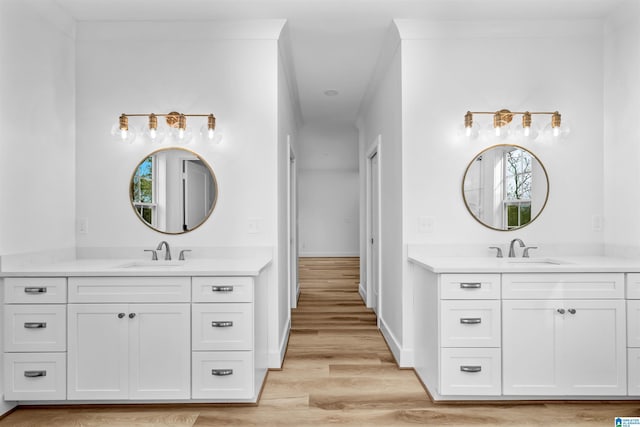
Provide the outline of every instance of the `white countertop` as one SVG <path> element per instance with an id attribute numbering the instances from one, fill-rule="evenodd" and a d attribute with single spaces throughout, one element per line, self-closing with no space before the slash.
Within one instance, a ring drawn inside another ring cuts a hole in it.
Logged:
<path id="1" fill-rule="evenodd" d="M 541 273 L 616 272 L 636 273 L 640 271 L 640 260 L 599 256 L 563 257 L 511 258 L 473 257 L 438 257 L 428 256 L 417 253 L 409 253 L 410 261 L 425 268 L 434 273 Z"/>
<path id="2" fill-rule="evenodd" d="M 38 277 L 95 276 L 244 276 L 256 276 L 271 263 L 271 257 L 252 257 L 250 258 L 239 258 L 193 259 L 185 261 L 176 261 L 166 262 L 162 260 L 156 261 L 125 259 L 84 259 L 57 263 L 33 265 L 13 271 L 0 271 L 0 277 Z"/>

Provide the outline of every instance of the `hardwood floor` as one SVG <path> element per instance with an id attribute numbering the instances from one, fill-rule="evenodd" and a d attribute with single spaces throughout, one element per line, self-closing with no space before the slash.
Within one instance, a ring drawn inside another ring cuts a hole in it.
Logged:
<path id="1" fill-rule="evenodd" d="M 283 370 L 269 372 L 259 406 L 172 405 L 142 408 L 121 406 L 104 408 L 20 409 L 0 421 L 0 427 L 11 426 L 120 426 L 124 427 L 147 426 L 197 427 L 210 426 L 302 426 L 306 425 L 383 426 L 427 425 L 440 426 L 613 426 L 615 416 L 640 416 L 640 402 L 617 403 L 595 402 L 570 403 L 432 404 L 412 370 L 398 369 L 376 325 L 375 313 L 365 308 L 358 294 L 359 262 L 357 258 L 302 258 L 300 262 L 301 295 L 298 308 L 293 311 L 291 336 Z"/>

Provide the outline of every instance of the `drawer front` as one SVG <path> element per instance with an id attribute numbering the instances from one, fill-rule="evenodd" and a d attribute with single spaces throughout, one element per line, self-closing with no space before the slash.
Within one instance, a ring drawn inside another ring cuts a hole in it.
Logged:
<path id="1" fill-rule="evenodd" d="M 440 277 L 440 297 L 443 299 L 500 299 L 500 274 L 442 274 Z"/>
<path id="2" fill-rule="evenodd" d="M 442 348 L 441 355 L 440 394 L 445 395 L 501 395 L 501 364 L 500 349 L 494 348 Z"/>
<path id="3" fill-rule="evenodd" d="M 217 304 L 192 304 L 192 342 L 193 350 L 210 350 L 214 351 L 225 350 L 253 350 L 253 303 L 231 303 L 225 304 L 219 303 Z"/>
<path id="4" fill-rule="evenodd" d="M 253 277 L 193 277 L 193 302 L 253 302 Z"/>
<path id="5" fill-rule="evenodd" d="M 628 369 L 627 373 L 628 377 L 628 396 L 640 396 L 640 348 L 629 348 L 627 351 L 627 357 Z"/>
<path id="6" fill-rule="evenodd" d="M 640 300 L 626 300 L 627 308 L 627 347 L 640 347 Z"/>
<path id="7" fill-rule="evenodd" d="M 502 281 L 502 299 L 624 299 L 624 273 L 537 273 L 535 274 L 503 274 Z"/>
<path id="8" fill-rule="evenodd" d="M 66 305 L 6 305 L 4 316 L 4 349 L 8 352 L 45 352 L 66 351 Z"/>
<path id="9" fill-rule="evenodd" d="M 32 277 L 27 278 L 4 278 L 5 298 L 5 303 L 28 304 L 40 304 L 63 303 L 67 303 L 67 279 L 58 277 L 54 278 Z"/>
<path id="10" fill-rule="evenodd" d="M 253 352 L 247 351 L 245 352 L 193 352 L 192 357 L 192 399 L 255 399 Z"/>
<path id="11" fill-rule="evenodd" d="M 640 299 L 640 273 L 628 273 L 626 280 L 626 294 L 628 299 Z"/>
<path id="12" fill-rule="evenodd" d="M 69 303 L 119 303 L 156 302 L 190 302 L 191 277 L 70 277 L 69 282 Z"/>
<path id="13" fill-rule="evenodd" d="M 441 305 L 441 346 L 446 347 L 499 347 L 501 340 L 501 327 L 500 300 L 442 300 Z"/>
<path id="14" fill-rule="evenodd" d="M 5 400 L 20 400 L 24 401 L 37 400 L 64 400 L 66 396 L 66 353 L 4 353 L 4 394 Z"/>

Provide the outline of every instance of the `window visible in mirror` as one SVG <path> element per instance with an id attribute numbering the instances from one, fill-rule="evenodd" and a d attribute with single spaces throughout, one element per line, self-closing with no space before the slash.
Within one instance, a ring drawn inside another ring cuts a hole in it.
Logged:
<path id="1" fill-rule="evenodd" d="M 522 227 L 531 221 L 531 196 L 533 175 L 532 170 L 532 164 L 533 158 L 529 152 L 516 148 L 504 152 L 505 177 L 503 191 L 506 196 L 504 200 L 504 215 L 507 229 Z"/>
<path id="2" fill-rule="evenodd" d="M 139 164 L 134 173 L 132 180 L 132 202 L 140 217 L 145 220 L 149 225 L 156 225 L 156 213 L 157 207 L 155 193 L 155 179 L 154 156 L 149 156 Z"/>

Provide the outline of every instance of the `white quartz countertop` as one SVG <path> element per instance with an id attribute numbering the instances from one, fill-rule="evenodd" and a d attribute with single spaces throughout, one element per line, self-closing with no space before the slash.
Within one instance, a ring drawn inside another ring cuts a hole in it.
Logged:
<path id="1" fill-rule="evenodd" d="M 32 265 L 9 271 L 0 271 L 0 277 L 32 277 L 101 276 L 256 276 L 271 263 L 271 257 L 253 257 L 251 258 L 239 258 L 193 259 L 185 261 L 156 261 L 125 259 L 85 259 L 47 264 Z"/>
<path id="2" fill-rule="evenodd" d="M 417 253 L 409 253 L 409 261 L 419 265 L 434 273 L 560 273 L 565 272 L 569 273 L 586 272 L 625 272 L 629 273 L 640 272 L 640 260 L 635 259 L 595 256 L 565 257 L 510 258 L 474 257 L 436 257 L 424 255 Z"/>

